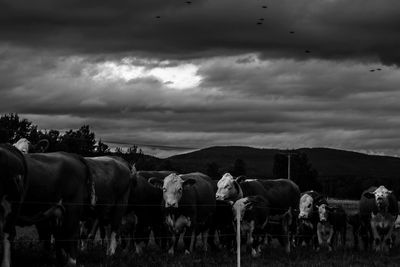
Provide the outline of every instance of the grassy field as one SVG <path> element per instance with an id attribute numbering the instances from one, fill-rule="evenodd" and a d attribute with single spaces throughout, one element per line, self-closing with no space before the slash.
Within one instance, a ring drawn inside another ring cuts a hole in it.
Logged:
<path id="1" fill-rule="evenodd" d="M 397 233 L 397 243 L 395 248 L 387 255 L 379 254 L 371 252 L 355 251 L 352 249 L 353 239 L 350 226 L 347 233 L 347 248 L 331 252 L 323 250 L 316 252 L 306 248 L 298 248 L 288 256 L 281 247 L 274 243 L 272 248 L 265 249 L 259 258 L 254 259 L 245 252 L 243 246 L 241 266 L 308 266 L 306 267 L 316 266 L 400 266 L 400 254 L 399 233 Z M 183 255 L 182 247 L 175 256 L 170 256 L 155 247 L 147 249 L 143 255 L 137 257 L 133 252 L 127 253 L 117 252 L 117 255 L 110 259 L 105 258 L 104 248 L 97 246 L 85 252 L 81 252 L 78 259 L 80 266 L 92 267 L 97 266 L 152 266 L 156 267 L 169 266 L 236 266 L 236 254 L 228 251 L 212 252 L 205 254 L 199 249 L 192 255 Z M 13 266 L 55 266 L 55 261 L 53 252 L 43 250 L 39 241 L 35 240 L 37 236 L 35 229 L 31 227 L 29 228 L 19 228 L 16 242 L 12 257 L 13 261 Z M 357 201 L 329 199 L 329 203 L 341 204 L 349 214 L 357 211 Z"/>

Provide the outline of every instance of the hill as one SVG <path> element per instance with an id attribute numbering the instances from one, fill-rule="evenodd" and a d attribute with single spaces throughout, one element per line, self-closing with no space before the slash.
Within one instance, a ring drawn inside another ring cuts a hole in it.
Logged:
<path id="1" fill-rule="evenodd" d="M 385 156 L 370 155 L 356 152 L 326 148 L 301 148 L 294 151 L 305 153 L 308 157 L 311 164 L 318 172 L 320 177 L 345 176 L 359 176 L 389 178 L 396 178 L 400 176 L 400 158 Z M 246 163 L 248 175 L 259 177 L 273 177 L 272 172 L 274 157 L 277 153 L 285 153 L 287 150 L 271 149 L 265 149 L 246 147 L 233 146 L 223 147 L 220 146 L 207 148 L 192 152 L 173 156 L 168 158 L 171 163 L 186 172 L 191 171 L 206 171 L 208 163 L 214 162 L 224 169 L 228 169 L 234 162 L 238 158 L 243 159 Z"/>

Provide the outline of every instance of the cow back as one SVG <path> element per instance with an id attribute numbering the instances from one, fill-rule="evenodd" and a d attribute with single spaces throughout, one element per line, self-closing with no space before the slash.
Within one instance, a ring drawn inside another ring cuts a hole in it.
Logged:
<path id="1" fill-rule="evenodd" d="M 191 217 L 196 217 L 197 223 L 201 224 L 211 219 L 211 217 L 215 211 L 216 200 L 215 199 L 215 190 L 211 178 L 204 174 L 196 172 L 197 173 L 191 173 L 180 175 L 183 180 L 192 179 L 196 181 L 193 185 L 189 186 L 185 186 L 183 190 L 182 196 L 179 203 L 180 211 L 185 215 Z"/>
<path id="2" fill-rule="evenodd" d="M 273 180 L 258 180 L 263 186 L 267 192 L 266 198 L 271 206 L 271 214 L 281 214 L 286 212 L 290 206 L 294 210 L 298 208 L 299 204 L 300 196 L 300 191 L 298 186 L 294 182 L 287 179 L 277 179 Z"/>
<path id="3" fill-rule="evenodd" d="M 177 173 L 176 172 L 170 171 L 139 171 L 138 170 L 137 175 L 142 177 L 146 179 L 147 180 L 154 177 L 158 179 L 163 179 L 167 176 L 173 173 Z"/>
<path id="4" fill-rule="evenodd" d="M 27 176 L 29 183 L 25 196 L 25 200 L 21 209 L 21 213 L 23 217 L 35 215 L 48 209 L 61 200 L 65 203 L 77 203 L 78 210 L 89 204 L 88 184 L 89 176 L 87 167 L 80 156 L 74 154 L 61 152 L 55 152 L 53 153 L 48 153 L 26 154 L 25 156 L 28 169 Z"/>
<path id="5" fill-rule="evenodd" d="M 255 180 L 246 180 L 239 183 L 239 185 L 243 193 L 243 197 L 254 196 L 258 195 L 263 197 L 266 198 L 267 198 L 267 191 L 264 187 L 259 181 Z"/>

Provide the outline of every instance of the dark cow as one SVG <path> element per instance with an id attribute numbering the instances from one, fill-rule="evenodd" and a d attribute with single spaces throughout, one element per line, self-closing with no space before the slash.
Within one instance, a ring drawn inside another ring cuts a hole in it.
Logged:
<path id="1" fill-rule="evenodd" d="M 359 207 L 361 222 L 361 227 L 360 234 L 364 244 L 364 248 L 367 249 L 373 244 L 376 251 L 388 251 L 393 244 L 392 235 L 395 221 L 399 212 L 397 200 L 394 194 L 384 186 L 377 187 L 372 187 L 363 192 L 360 200 Z"/>
<path id="2" fill-rule="evenodd" d="M 297 229 L 297 236 L 296 241 L 297 245 L 302 245 L 304 241 L 307 244 L 313 243 L 311 244 L 316 248 L 318 244 L 317 233 L 317 226 L 319 219 L 318 206 L 324 204 L 328 204 L 326 198 L 318 192 L 311 190 L 312 191 L 307 191 L 301 194 L 301 197 L 299 203 L 299 211 Z"/>
<path id="3" fill-rule="evenodd" d="M 228 249 L 232 249 L 235 244 L 235 232 L 233 223 L 234 217 L 232 206 L 229 202 L 220 200 L 216 200 L 216 210 L 215 215 L 213 220 L 214 226 L 213 224 L 214 230 L 218 232 L 218 236 L 220 245 Z M 212 234 L 212 229 L 210 233 Z"/>
<path id="4" fill-rule="evenodd" d="M 234 215 L 234 220 L 236 225 L 237 221 L 237 217 L 240 216 L 240 234 L 247 237 L 247 246 L 251 248 L 251 253 L 253 257 L 258 256 L 261 251 L 261 246 L 263 243 L 266 232 L 265 233 L 265 228 L 267 224 L 270 210 L 268 201 L 263 197 L 258 195 L 256 196 L 250 196 L 237 200 L 234 204 L 232 208 Z"/>
<path id="5" fill-rule="evenodd" d="M 132 178 L 129 165 L 124 159 L 117 157 L 103 156 L 101 157 L 86 157 L 84 158 L 89 169 L 94 182 L 97 201 L 95 209 L 94 220 L 88 237 L 89 239 L 94 238 L 98 227 L 104 227 L 107 231 L 106 237 L 108 242 L 107 255 L 110 256 L 114 254 L 116 249 L 117 243 L 116 237 L 119 231 L 121 224 L 122 218 L 125 214 L 131 187 Z M 91 221 L 92 217 L 88 219 Z"/>
<path id="6" fill-rule="evenodd" d="M 361 225 L 361 218 L 359 213 L 357 212 L 355 213 L 349 214 L 347 217 L 348 224 L 351 225 L 352 229 L 353 239 L 353 248 L 356 250 L 360 249 L 359 248 L 359 237 Z"/>
<path id="7" fill-rule="evenodd" d="M 190 173 L 181 175 L 173 174 L 166 177 L 163 182 L 163 194 L 165 218 L 166 223 L 172 235 L 172 245 L 168 252 L 173 254 L 179 238 L 179 235 L 184 232 L 185 253 L 189 253 L 193 252 L 196 238 L 198 234 L 202 233 L 204 250 L 207 250 L 208 231 L 212 224 L 213 217 L 215 210 L 215 193 L 211 178 L 201 173 Z"/>
<path id="8" fill-rule="evenodd" d="M 137 175 L 142 177 L 146 179 L 147 180 L 151 179 L 149 178 L 163 179 L 169 175 L 176 172 L 170 171 L 137 171 Z"/>
<path id="9" fill-rule="evenodd" d="M 4 237 L 1 250 L 4 251 L 2 266 L 10 266 L 10 240 L 15 236 L 15 224 L 22 226 L 29 225 L 55 217 L 59 223 L 54 234 L 57 257 L 61 263 L 67 262 L 72 265 L 76 264 L 78 237 L 79 239 L 79 221 L 85 209 L 95 204 L 93 185 L 89 171 L 82 158 L 69 153 L 23 154 L 12 145 L 2 144 L 0 148 L 0 166 L 1 170 L 0 183 L 0 195 L 2 202 L 0 226 L 0 234 Z"/>
<path id="10" fill-rule="evenodd" d="M 135 216 L 135 221 L 136 225 L 128 224 L 127 222 L 127 232 L 134 241 L 135 249 L 136 253 L 141 254 L 142 252 L 143 243 L 148 243 L 151 230 L 157 243 L 161 248 L 165 248 L 165 238 L 166 232 L 164 220 L 162 204 L 163 198 L 163 192 L 161 188 L 155 186 L 149 182 L 147 177 L 142 176 L 143 172 L 141 171 L 137 172 L 133 166 L 132 171 L 136 178 L 136 184 L 131 191 L 128 204 L 127 216 L 127 220 L 133 221 L 131 216 Z M 129 244 L 127 244 L 127 245 L 129 249 Z"/>
<path id="11" fill-rule="evenodd" d="M 49 146 L 49 141 L 46 139 L 42 139 L 36 144 L 32 144 L 29 140 L 25 138 L 21 138 L 16 143 L 12 144 L 23 153 L 25 154 L 28 153 L 41 153 L 46 152 Z"/>
<path id="12" fill-rule="evenodd" d="M 342 206 L 338 205 L 335 206 L 331 205 L 322 204 L 318 207 L 319 217 L 319 221 L 317 225 L 317 234 L 319 246 L 328 246 L 330 252 L 332 251 L 334 244 L 333 240 L 337 244 L 339 240 L 338 236 L 340 235 L 341 247 L 345 248 L 346 239 L 347 223 L 347 217 L 345 212 Z"/>

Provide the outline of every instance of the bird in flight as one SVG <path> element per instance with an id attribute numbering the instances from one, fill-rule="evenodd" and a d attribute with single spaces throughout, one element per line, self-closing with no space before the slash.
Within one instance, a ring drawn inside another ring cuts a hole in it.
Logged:
<path id="1" fill-rule="evenodd" d="M 312 53 L 308 50 L 305 50 L 305 53 Z"/>
<path id="2" fill-rule="evenodd" d="M 184 2 L 187 4 L 191 4 L 193 2 L 189 1 Z"/>
<path id="3" fill-rule="evenodd" d="M 157 20 L 158 19 L 162 18 L 160 16 L 156 16 Z"/>

